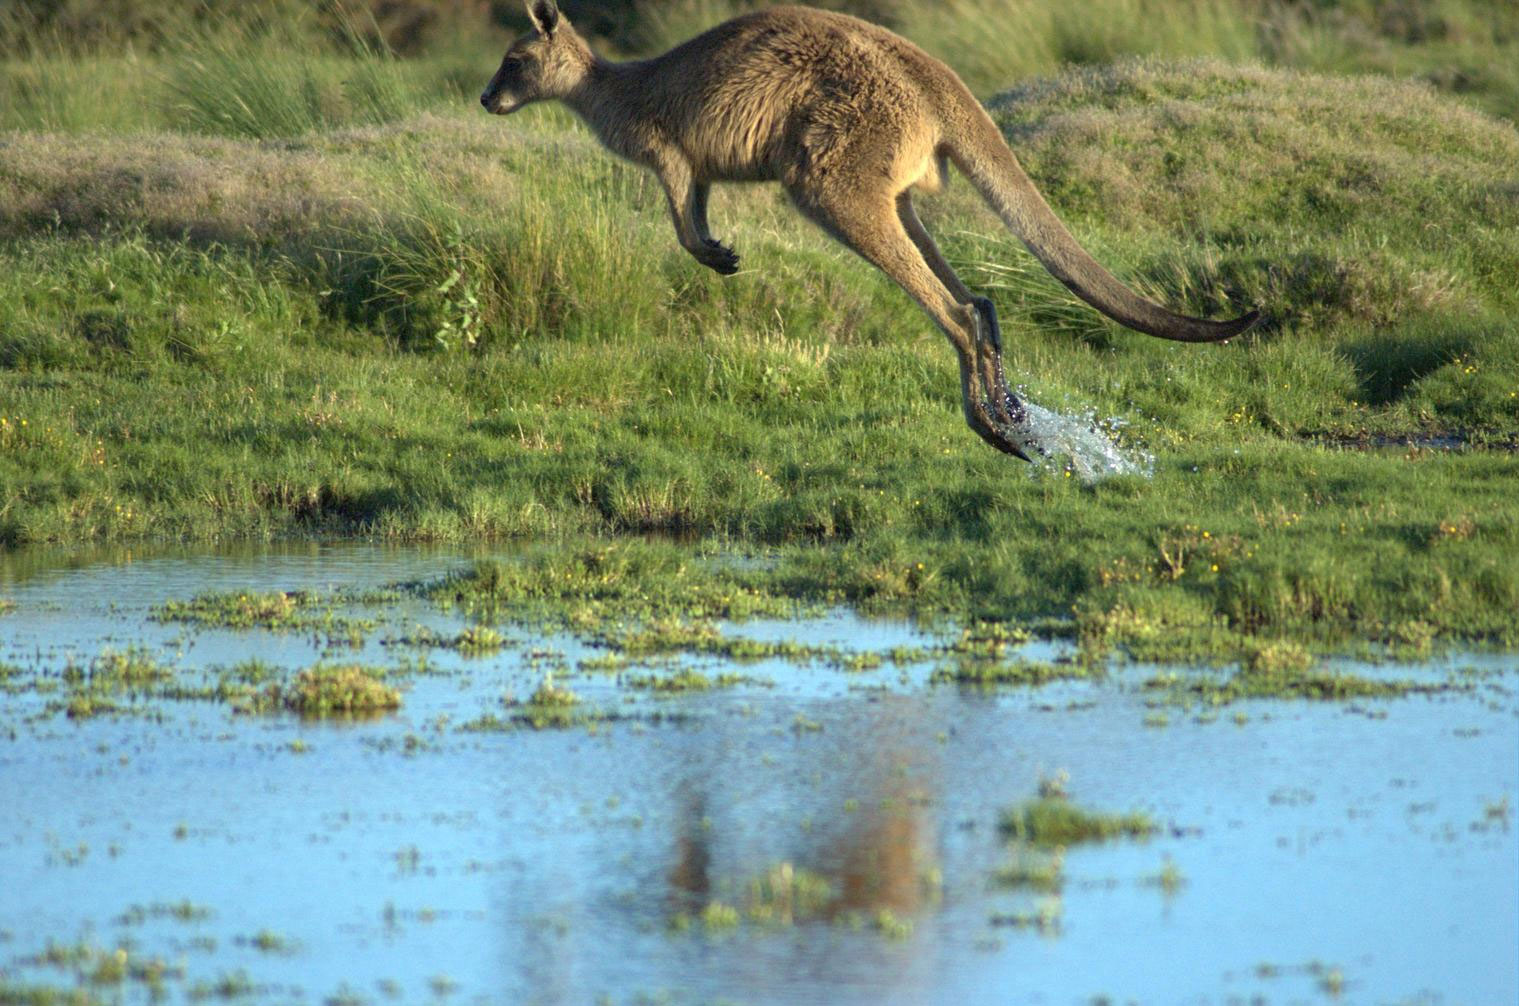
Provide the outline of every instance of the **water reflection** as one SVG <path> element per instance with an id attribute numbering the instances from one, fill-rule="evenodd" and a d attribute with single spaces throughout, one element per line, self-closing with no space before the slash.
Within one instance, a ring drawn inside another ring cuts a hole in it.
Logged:
<path id="1" fill-rule="evenodd" d="M 746 809 L 725 792 L 719 776 L 683 777 L 673 800 L 678 810 L 672 818 L 673 845 L 666 900 L 673 915 L 699 913 L 715 900 L 734 899 L 739 909 L 768 922 L 788 923 L 809 919 L 832 921 L 853 915 L 874 919 L 882 910 L 910 919 L 937 897 L 939 872 L 935 820 L 927 811 L 938 780 L 922 778 L 920 755 L 905 738 L 877 736 L 863 749 L 853 750 L 857 761 L 848 775 L 830 775 L 788 798 L 789 814 L 773 821 L 777 835 L 768 845 L 769 863 L 758 863 L 712 821 L 713 803 L 740 814 Z M 784 904 L 781 918 L 760 910 L 777 899 L 793 899 L 789 888 L 815 879 L 826 882 L 826 892 L 803 892 L 804 912 Z M 799 759 L 792 771 L 803 775 L 811 759 Z M 915 764 L 920 768 L 909 777 L 906 766 Z M 717 877 L 719 865 L 728 871 Z"/>

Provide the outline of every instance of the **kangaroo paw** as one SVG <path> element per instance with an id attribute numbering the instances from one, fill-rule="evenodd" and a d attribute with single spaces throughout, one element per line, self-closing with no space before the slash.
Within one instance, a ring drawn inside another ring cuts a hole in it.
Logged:
<path id="1" fill-rule="evenodd" d="M 1006 382 L 1000 352 L 994 352 L 991 363 L 991 376 L 986 382 L 987 403 L 988 407 L 1001 426 L 1014 429 L 1021 427 L 1027 419 L 1027 412 L 1022 402 L 1012 391 Z"/>
<path id="2" fill-rule="evenodd" d="M 1027 417 L 1026 411 L 1020 399 L 1006 388 L 1002 387 L 996 391 L 997 399 L 993 404 L 993 408 L 1000 421 L 1006 425 L 1015 428 L 1023 425 Z"/>
<path id="3" fill-rule="evenodd" d="M 730 248 L 716 241 L 708 241 L 696 255 L 698 261 L 722 275 L 732 275 L 738 271 L 739 263 L 739 256 Z"/>

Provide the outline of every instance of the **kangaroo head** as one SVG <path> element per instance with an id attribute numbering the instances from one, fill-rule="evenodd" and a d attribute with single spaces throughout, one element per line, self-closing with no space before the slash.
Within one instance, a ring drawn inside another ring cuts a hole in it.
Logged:
<path id="1" fill-rule="evenodd" d="M 526 7 L 535 29 L 514 42 L 507 51 L 499 68 L 481 95 L 481 103 L 487 111 L 497 114 L 508 114 L 534 101 L 567 97 L 583 82 L 593 61 L 590 49 L 560 12 L 554 0 L 526 0 Z"/>

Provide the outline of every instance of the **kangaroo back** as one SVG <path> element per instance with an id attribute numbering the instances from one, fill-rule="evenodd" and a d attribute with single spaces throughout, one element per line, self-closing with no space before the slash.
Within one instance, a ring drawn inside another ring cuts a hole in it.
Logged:
<path id="1" fill-rule="evenodd" d="M 1218 322 L 1176 314 L 1134 292 L 1086 252 L 1037 190 L 987 114 L 972 100 L 957 132 L 946 145 L 951 159 L 1047 270 L 1084 301 L 1126 327 L 1166 339 L 1185 342 L 1217 342 L 1244 332 L 1259 319 L 1255 310 L 1235 320 Z"/>

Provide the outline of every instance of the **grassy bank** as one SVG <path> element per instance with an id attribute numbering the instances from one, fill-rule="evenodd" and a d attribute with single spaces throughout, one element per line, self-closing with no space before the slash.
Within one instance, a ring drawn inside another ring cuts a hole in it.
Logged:
<path id="1" fill-rule="evenodd" d="M 1519 643 L 1519 521 L 1512 443 L 1519 428 L 1519 201 L 1515 128 L 1422 86 L 1201 62 L 1127 62 L 1029 82 L 987 102 L 1040 185 L 1097 256 L 1149 294 L 1191 312 L 1219 315 L 1260 303 L 1269 317 L 1257 335 L 1222 348 L 1170 345 L 1111 326 L 1049 279 L 960 183 L 923 211 L 965 279 L 997 300 L 1017 381 L 1042 405 L 1121 419 L 1128 443 L 1155 454 L 1155 475 L 1088 486 L 996 456 L 963 426 L 952 355 L 919 312 L 885 280 L 811 230 L 768 188 L 726 188 L 714 196 L 714 228 L 746 257 L 739 276 L 720 280 L 676 248 L 653 181 L 605 157 L 563 113 L 537 109 L 504 121 L 430 106 L 442 63 L 350 54 L 302 58 L 308 67 L 362 65 L 389 84 L 360 86 L 336 71 L 333 95 L 284 120 L 279 87 L 246 130 L 212 114 L 178 132 L 19 132 L 0 137 L 0 544 L 363 535 L 403 540 L 576 542 L 548 563 L 573 571 L 610 538 L 676 533 L 688 544 L 630 543 L 629 596 L 686 585 L 692 552 L 763 552 L 775 560 L 741 585 L 772 595 L 963 618 L 1067 619 L 1090 639 L 1166 656 L 1286 634 L 1324 645 L 1371 639 L 1417 649 L 1443 638 Z M 364 115 L 342 102 L 387 94 L 395 101 Z M 1430 436 L 1454 437 L 1461 451 L 1419 447 Z M 1357 449 L 1378 438 L 1412 442 L 1395 448 Z"/>

